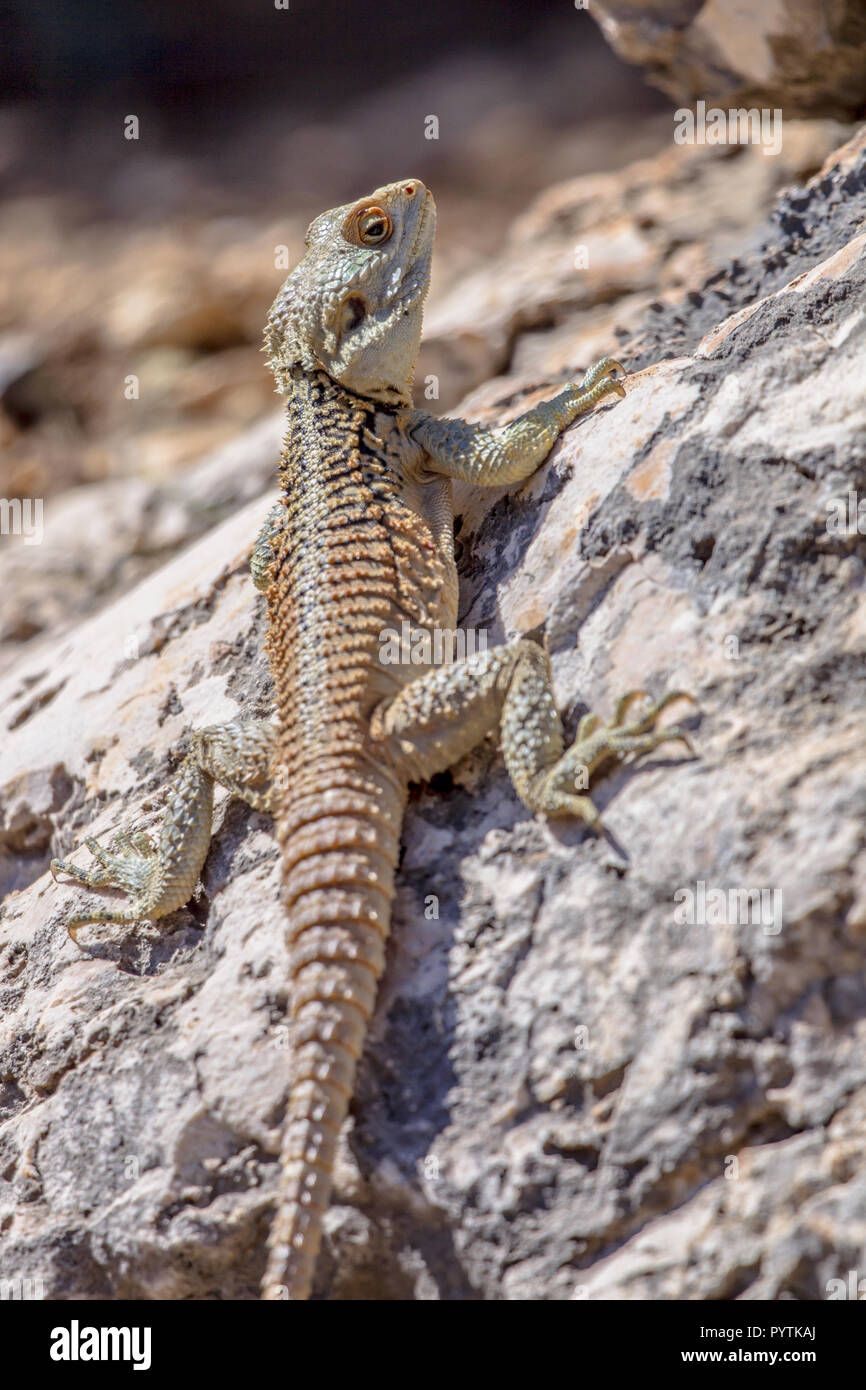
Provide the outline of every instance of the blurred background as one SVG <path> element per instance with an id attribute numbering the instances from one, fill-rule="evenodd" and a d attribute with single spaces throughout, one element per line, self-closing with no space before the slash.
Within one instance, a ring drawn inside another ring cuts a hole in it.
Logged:
<path id="1" fill-rule="evenodd" d="M 40 495 L 128 470 L 163 476 L 229 436 L 273 400 L 272 382 L 258 351 L 264 317 L 286 270 L 276 264 L 276 247 L 285 245 L 294 266 L 307 223 L 319 212 L 410 173 L 431 184 L 441 211 L 436 290 L 500 247 L 510 221 L 535 191 L 576 172 L 619 165 L 659 142 L 646 120 L 671 106 L 613 54 L 589 16 L 558 0 L 474 0 L 458 6 L 348 5 L 337 0 L 291 0 L 288 10 L 262 0 L 215 0 L 203 7 L 181 7 L 166 0 L 120 6 L 101 0 L 84 0 L 58 7 L 43 0 L 17 0 L 0 61 L 5 99 L 0 118 L 3 374 L 3 493 Z M 142 382 L 136 410 L 130 410 L 122 384 L 130 372 Z M 138 118 L 138 139 L 124 138 L 130 114 Z"/>

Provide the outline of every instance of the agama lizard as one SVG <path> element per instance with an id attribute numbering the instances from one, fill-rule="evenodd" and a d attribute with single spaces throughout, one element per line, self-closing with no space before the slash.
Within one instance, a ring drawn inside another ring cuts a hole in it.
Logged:
<path id="1" fill-rule="evenodd" d="M 172 782 L 158 844 L 140 832 L 120 833 L 107 849 L 86 840 L 99 865 L 88 872 L 60 859 L 51 864 L 91 887 L 123 887 L 129 908 L 81 910 L 67 922 L 73 939 L 81 924 L 156 920 L 182 906 L 194 891 L 210 843 L 214 782 L 275 815 L 281 852 L 290 959 L 291 1077 L 277 1200 L 263 1289 L 265 1298 L 308 1298 L 331 1189 L 334 1157 L 384 962 L 407 785 L 450 767 L 499 724 L 505 765 L 518 796 L 530 810 L 549 816 L 576 816 L 599 828 L 585 779 L 604 759 L 640 753 L 685 735 L 680 727 L 655 727 L 659 712 L 680 694 L 675 691 L 629 718 L 636 691 L 620 700 L 609 725 L 587 714 L 566 751 L 545 650 L 527 638 L 427 668 L 381 660 L 383 630 L 455 631 L 459 596 L 453 541 L 452 479 L 488 486 L 521 482 L 537 470 L 566 426 L 608 394 L 624 395 L 617 362 L 605 357 L 575 383 L 497 432 L 413 409 L 411 394 L 430 270 L 436 215 L 433 197 L 419 179 L 405 179 L 318 217 L 308 229 L 305 254 L 283 285 L 268 317 L 264 342 L 279 390 L 287 399 L 288 422 L 279 475 L 281 495 L 256 544 L 250 569 L 269 606 L 268 652 L 276 691 L 277 723 L 239 721 L 201 730 Z"/>

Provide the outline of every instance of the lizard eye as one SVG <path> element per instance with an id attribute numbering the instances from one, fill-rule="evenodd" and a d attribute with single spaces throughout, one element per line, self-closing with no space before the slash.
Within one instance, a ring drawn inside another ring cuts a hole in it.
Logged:
<path id="1" fill-rule="evenodd" d="M 359 218 L 358 228 L 360 239 L 366 244 L 377 245 L 387 240 L 392 231 L 392 223 L 388 215 L 381 208 L 373 208 L 368 210 Z"/>
<path id="2" fill-rule="evenodd" d="M 348 239 L 353 240 L 364 246 L 378 246 L 390 239 L 393 229 L 393 223 L 387 212 L 377 206 L 364 208 L 350 217 L 344 232 Z"/>

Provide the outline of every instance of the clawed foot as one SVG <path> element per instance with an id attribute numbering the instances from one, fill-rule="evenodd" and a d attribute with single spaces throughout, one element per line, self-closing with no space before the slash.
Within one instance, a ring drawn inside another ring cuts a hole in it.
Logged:
<path id="1" fill-rule="evenodd" d="M 579 413 L 590 408 L 606 395 L 611 394 L 624 398 L 626 394 L 625 389 L 621 382 L 613 377 L 614 371 L 625 375 L 624 367 L 615 359 L 609 356 L 603 358 L 587 370 L 579 386 L 575 385 L 573 389 L 578 392 L 573 403 Z"/>
<path id="2" fill-rule="evenodd" d="M 125 923 L 140 920 L 149 914 L 142 908 L 157 862 L 157 849 L 147 835 L 142 832 L 121 832 L 115 834 L 107 850 L 91 837 L 86 838 L 85 843 L 99 865 L 85 870 L 66 860 L 53 859 L 50 864 L 50 871 L 55 880 L 58 872 L 66 873 L 89 888 L 117 888 L 126 892 L 132 901 L 131 908 L 114 910 L 98 908 L 69 916 L 66 923 L 69 936 L 77 944 L 77 933 L 81 926 L 90 923 Z"/>
<path id="3" fill-rule="evenodd" d="M 629 720 L 629 711 L 635 701 L 650 699 L 645 691 L 637 690 L 624 695 L 617 703 L 612 719 L 606 725 L 597 714 L 589 713 L 581 719 L 574 744 L 543 777 L 536 793 L 538 809 L 547 815 L 575 815 L 597 832 L 603 828 L 599 814 L 590 797 L 580 793 L 588 788 L 592 772 L 608 758 L 620 759 L 650 751 L 665 742 L 682 741 L 693 754 L 693 748 L 688 732 L 678 725 L 654 727 L 660 713 L 678 699 L 696 703 L 691 695 L 681 691 L 671 691 L 660 700 L 651 702 L 638 717 Z"/>

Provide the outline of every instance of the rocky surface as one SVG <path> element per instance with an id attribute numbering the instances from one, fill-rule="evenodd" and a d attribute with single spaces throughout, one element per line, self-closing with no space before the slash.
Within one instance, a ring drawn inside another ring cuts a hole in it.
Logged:
<path id="1" fill-rule="evenodd" d="M 645 67 L 649 79 L 675 99 L 689 103 L 702 99 L 712 104 L 782 107 L 786 115 L 814 114 L 849 119 L 863 115 L 866 86 L 866 11 L 861 0 L 761 0 L 757 4 L 736 0 L 594 0 L 588 11 L 598 20 L 606 38 L 622 58 Z"/>
<path id="2" fill-rule="evenodd" d="M 866 1190 L 861 1159 L 866 1125 L 866 758 L 865 535 L 833 524 L 838 502 L 866 493 L 866 140 L 860 135 L 738 241 L 737 259 L 708 266 L 706 246 L 681 247 L 687 293 L 672 278 L 654 307 L 619 321 L 628 396 L 576 424 L 527 486 L 466 498 L 459 533 L 464 622 L 491 635 L 544 631 L 569 731 L 586 707 L 608 713 L 626 688 L 692 690 L 695 757 L 673 746 L 598 783 L 607 836 L 534 819 L 515 798 L 493 742 L 413 796 L 406 819 L 391 953 L 341 1154 L 316 1290 L 324 1298 L 613 1299 L 817 1298 L 866 1259 Z M 270 501 L 251 462 L 249 492 L 225 519 L 92 616 L 33 640 L 0 679 L 4 741 L 0 800 L 0 870 L 6 896 L 0 919 L 0 1278 L 41 1280 L 47 1298 L 251 1298 L 261 1272 L 286 1077 L 285 976 L 275 853 L 267 819 L 224 797 L 198 897 L 159 929 L 84 928 L 79 951 L 64 933 L 62 915 L 79 890 L 47 876 L 48 859 L 120 824 L 158 822 L 160 797 L 192 727 L 270 707 L 261 604 L 245 573 L 250 544 Z M 497 376 L 464 403 L 475 418 L 507 419 L 613 342 L 593 344 L 581 278 L 550 299 L 560 310 L 516 319 L 508 246 L 499 271 L 504 288 L 478 336 Z M 574 190 L 565 186 L 543 201 L 572 245 Z M 547 268 L 544 236 L 526 236 L 524 222 L 509 243 Z M 430 353 L 460 333 L 453 308 L 430 326 Z M 685 894 L 715 894 L 702 921 L 681 921 Z M 755 921 L 737 895 L 763 891 L 771 912 Z M 653 198 L 645 168 L 622 176 L 645 204 Z M 466 292 L 467 316 L 480 301 L 477 280 Z M 695 218 L 707 190 L 697 175 Z"/>

